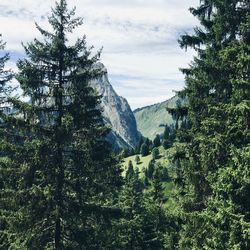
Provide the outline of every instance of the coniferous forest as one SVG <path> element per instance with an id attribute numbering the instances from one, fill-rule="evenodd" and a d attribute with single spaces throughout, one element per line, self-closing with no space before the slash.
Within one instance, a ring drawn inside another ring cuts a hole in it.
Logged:
<path id="1" fill-rule="evenodd" d="M 94 52 L 87 44 L 85 36 L 77 38 L 74 43 L 70 42 L 76 28 L 83 24 L 83 19 L 75 16 L 75 9 L 69 9 L 66 0 L 58 0 L 52 9 L 48 21 L 51 27 L 47 29 L 35 24 L 43 39 L 36 38 L 23 46 L 26 56 L 17 62 L 18 74 L 5 68 L 10 56 L 5 51 L 5 43 L 0 36 L 0 157 L 0 250 L 35 250 L 46 249 L 65 250 L 73 249 L 132 250 L 162 249 L 173 250 L 250 250 L 250 4 L 249 0 L 202 0 L 197 8 L 190 7 L 190 11 L 199 22 L 199 26 L 190 34 L 182 34 L 178 41 L 182 49 L 194 49 L 196 55 L 187 68 L 180 69 L 185 76 L 185 88 L 177 93 L 178 98 L 185 100 L 172 108 L 166 107 L 166 113 L 172 114 L 174 126 L 166 126 L 163 135 L 157 134 L 154 140 L 142 137 L 134 149 L 115 152 L 106 138 L 112 128 L 105 123 L 100 105 L 102 96 L 88 84 L 104 74 L 97 66 L 101 59 L 101 51 Z M 27 101 L 14 94 L 15 90 L 11 83 L 13 79 L 17 80 Z M 139 168 L 145 158 L 150 159 L 146 168 Z"/>

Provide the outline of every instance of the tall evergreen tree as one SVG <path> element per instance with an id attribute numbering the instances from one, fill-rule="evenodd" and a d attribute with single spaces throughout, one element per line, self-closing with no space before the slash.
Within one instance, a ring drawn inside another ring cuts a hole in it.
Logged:
<path id="1" fill-rule="evenodd" d="M 135 152 L 136 154 L 140 154 L 141 147 L 144 141 L 142 136 L 141 135 L 137 146 L 136 147 Z"/>
<path id="2" fill-rule="evenodd" d="M 150 179 L 152 179 L 155 168 L 155 160 L 153 159 L 152 158 L 149 162 L 147 169 L 147 177 Z"/>
<path id="3" fill-rule="evenodd" d="M 9 59 L 9 55 L 4 53 L 5 45 L 5 44 L 2 40 L 0 34 L 0 53 L 4 54 L 0 59 L 0 198 L 2 194 L 2 191 L 5 187 L 5 181 L 1 172 L 5 170 L 5 166 L 9 164 L 9 162 L 1 148 L 2 146 L 5 142 L 3 139 L 3 135 L 6 127 L 6 122 L 5 124 L 4 120 L 10 108 L 8 102 L 8 98 L 11 91 L 11 90 L 10 86 L 7 86 L 12 77 L 12 72 L 8 70 L 5 69 L 5 65 L 6 63 Z M 6 208 L 4 203 L 0 203 L 0 249 L 2 249 L 7 248 L 6 244 L 5 244 L 7 240 L 7 236 L 5 233 L 7 222 L 7 220 L 5 214 Z"/>
<path id="4" fill-rule="evenodd" d="M 120 243 L 120 249 L 143 249 L 144 235 L 145 203 L 143 192 L 143 185 L 139 178 L 139 172 L 137 167 L 133 175 L 127 175 L 126 181 L 121 194 L 120 203 L 120 207 L 123 212 L 123 216 L 120 222 L 119 229 L 119 233 L 117 239 Z"/>
<path id="5" fill-rule="evenodd" d="M 149 148 L 148 147 L 144 142 L 141 146 L 140 152 L 143 157 L 148 155 L 149 153 Z"/>
<path id="6" fill-rule="evenodd" d="M 153 148 L 152 153 L 152 159 L 155 160 L 159 158 L 160 153 L 158 148 Z"/>
<path id="7" fill-rule="evenodd" d="M 168 140 L 170 139 L 170 135 L 171 131 L 170 126 L 169 127 L 166 123 L 163 135 L 163 139 Z"/>
<path id="8" fill-rule="evenodd" d="M 181 133 L 177 133 L 178 141 L 175 159 L 178 164 L 177 171 L 178 175 L 179 199 L 183 223 L 181 228 L 178 249 L 249 249 L 250 245 L 248 232 L 250 227 L 249 200 L 249 170 L 250 134 L 249 121 L 250 117 L 249 72 L 250 60 L 249 56 L 250 42 L 249 36 L 250 18 L 250 1 L 234 1 L 202 0 L 200 6 L 190 9 L 193 15 L 199 18 L 201 27 L 195 29 L 195 35 L 183 35 L 179 41 L 182 48 L 192 47 L 197 51 L 197 55 L 194 59 L 189 69 L 182 69 L 186 76 L 186 89 L 179 94 L 188 98 L 188 107 L 179 107 L 171 112 L 180 118 L 187 116 L 188 125 L 181 129 Z"/>
<path id="9" fill-rule="evenodd" d="M 118 223 L 116 223 L 116 229 L 113 235 L 115 243 L 113 249 L 128 249 L 132 250 L 157 249 L 163 249 L 163 235 L 162 226 L 165 222 L 163 220 L 163 216 L 159 217 L 159 212 L 156 208 L 155 202 L 149 196 L 145 194 L 144 189 L 143 191 L 144 186 L 142 182 L 139 177 L 139 172 L 137 167 L 133 175 L 127 175 L 119 200 L 120 207 L 122 211 L 122 216 Z M 159 218 L 161 221 L 159 222 Z"/>
<path id="10" fill-rule="evenodd" d="M 153 141 L 154 148 L 155 147 L 159 147 L 161 145 L 161 141 L 160 136 L 161 135 L 157 134 Z"/>
<path id="11" fill-rule="evenodd" d="M 139 155 L 136 155 L 135 160 L 135 161 L 137 165 L 140 164 L 141 161 Z"/>
<path id="12" fill-rule="evenodd" d="M 126 179 L 129 178 L 131 178 L 135 173 L 133 164 L 131 160 L 129 160 L 128 164 L 128 168 L 126 172 Z"/>
<path id="13" fill-rule="evenodd" d="M 10 70 L 6 70 L 5 65 L 6 63 L 9 59 L 9 54 L 7 53 L 4 54 L 5 44 L 2 39 L 2 35 L 0 33 L 0 51 L 3 52 L 4 55 L 0 57 L 0 104 L 2 109 L 5 106 L 3 105 L 7 100 L 8 95 L 10 92 L 10 86 L 6 86 L 6 84 L 10 81 L 13 76 L 13 75 Z"/>
<path id="14" fill-rule="evenodd" d="M 98 67 L 100 53 L 93 56 L 91 50 L 87 48 L 85 37 L 77 39 L 74 45 L 68 41 L 69 35 L 78 26 L 82 24 L 82 18 L 74 18 L 75 10 L 68 10 L 66 0 L 60 0 L 52 11 L 49 21 L 53 31 L 47 31 L 36 25 L 44 39 L 40 41 L 36 39 L 24 47 L 28 59 L 19 60 L 18 65 L 19 73 L 17 78 L 25 95 L 30 98 L 30 103 L 25 103 L 14 99 L 10 100 L 17 111 L 5 119 L 9 126 L 3 135 L 5 142 L 0 152 L 6 152 L 11 163 L 3 169 L 0 174 L 5 180 L 5 188 L 1 190 L 0 203 L 8 206 L 7 220 L 8 224 L 8 243 L 11 249 L 107 249 L 106 242 L 109 218 L 114 215 L 118 210 L 112 206 L 112 200 L 120 183 L 120 170 L 108 144 L 105 139 L 109 131 L 105 126 L 99 109 L 100 97 L 89 85 L 90 81 L 101 76 L 102 72 Z"/>

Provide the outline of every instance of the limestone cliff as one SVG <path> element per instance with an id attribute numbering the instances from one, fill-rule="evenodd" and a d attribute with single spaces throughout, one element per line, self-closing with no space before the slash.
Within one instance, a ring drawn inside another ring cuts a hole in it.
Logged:
<path id="1" fill-rule="evenodd" d="M 111 141 L 115 148 L 120 147 L 135 147 L 138 142 L 139 135 L 137 129 L 136 121 L 133 113 L 126 99 L 118 95 L 113 88 L 109 81 L 108 76 L 107 69 L 100 63 L 96 66 L 101 69 L 103 72 L 102 76 L 94 80 L 90 83 L 93 88 L 96 89 L 99 94 L 102 95 L 102 101 L 101 105 L 103 110 L 103 115 L 106 121 L 110 124 L 112 128 L 112 132 L 109 136 L 109 140 Z"/>

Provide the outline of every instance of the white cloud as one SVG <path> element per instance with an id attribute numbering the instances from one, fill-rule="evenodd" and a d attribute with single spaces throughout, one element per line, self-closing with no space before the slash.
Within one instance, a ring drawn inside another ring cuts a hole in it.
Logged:
<path id="1" fill-rule="evenodd" d="M 199 5 L 199 0 L 108 0 L 68 0 L 70 7 L 77 6 L 77 15 L 84 17 L 84 25 L 76 30 L 74 37 L 86 34 L 88 43 L 94 45 L 96 49 L 104 47 L 102 59 L 108 70 L 116 90 L 121 95 L 125 97 L 129 100 L 133 107 L 150 104 L 167 98 L 173 95 L 172 90 L 180 89 L 184 84 L 183 77 L 178 68 L 187 66 L 193 55 L 192 51 L 187 52 L 180 50 L 177 41 L 180 34 L 190 29 L 197 24 L 195 19 L 188 11 L 188 7 Z M 20 41 L 25 43 L 40 35 L 35 28 L 34 22 L 36 21 L 43 27 L 48 27 L 47 22 L 43 17 L 48 15 L 50 11 L 50 7 L 54 5 L 54 0 L 1 0 L 0 5 L 0 31 L 3 35 L 3 39 L 7 42 L 7 48 L 13 56 L 13 62 L 23 51 Z M 146 89 L 152 94 L 150 95 L 145 92 L 145 85 L 147 85 Z M 166 86 L 164 81 L 158 79 L 168 79 Z M 120 78 L 114 77 L 120 74 Z"/>

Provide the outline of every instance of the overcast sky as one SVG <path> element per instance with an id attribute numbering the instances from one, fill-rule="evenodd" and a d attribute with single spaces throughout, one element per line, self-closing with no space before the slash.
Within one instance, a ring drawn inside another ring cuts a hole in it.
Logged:
<path id="1" fill-rule="evenodd" d="M 87 34 L 87 40 L 89 45 L 94 45 L 96 50 L 103 47 L 102 59 L 101 60 L 108 69 L 110 81 L 118 94 L 126 98 L 133 109 L 166 100 L 174 95 L 173 90 L 179 90 L 183 88 L 184 84 L 184 78 L 179 69 L 188 65 L 192 58 L 194 51 L 180 50 L 177 40 L 181 34 L 192 31 L 192 29 L 197 23 L 196 19 L 189 13 L 188 9 L 192 6 L 196 7 L 199 3 L 199 0 L 68 0 L 70 7 L 76 6 L 78 16 L 84 17 L 84 25 L 76 30 L 75 37 Z M 24 56 L 23 48 L 20 43 L 30 41 L 39 35 L 35 28 L 34 21 L 38 22 L 42 27 L 46 28 L 47 24 L 46 19 L 50 12 L 50 7 L 54 5 L 55 0 L 0 0 L 0 32 L 7 43 L 7 49 L 10 53 L 11 59 L 9 66 L 15 68 L 16 58 Z"/>

